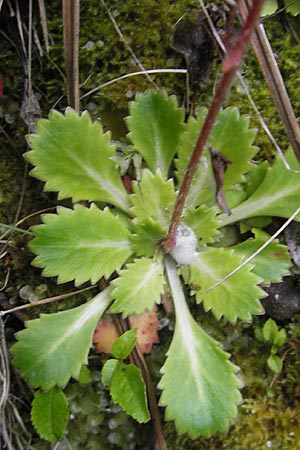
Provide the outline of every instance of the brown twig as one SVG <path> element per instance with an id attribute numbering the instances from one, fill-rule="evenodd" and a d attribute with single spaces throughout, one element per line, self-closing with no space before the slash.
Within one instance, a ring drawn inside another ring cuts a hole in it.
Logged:
<path id="1" fill-rule="evenodd" d="M 135 364 L 141 369 L 146 386 L 149 405 L 153 427 L 155 434 L 155 446 L 156 450 L 167 450 L 167 445 L 164 437 L 160 419 L 159 409 L 152 380 L 143 354 L 140 350 L 137 344 L 132 353 Z"/>
<path id="2" fill-rule="evenodd" d="M 256 0 L 253 4 L 250 10 L 247 18 L 233 48 L 229 49 L 227 56 L 222 65 L 223 73 L 219 86 L 215 94 L 211 105 L 200 133 L 194 150 L 192 154 L 182 183 L 179 192 L 173 213 L 168 233 L 165 244 L 165 249 L 168 253 L 176 244 L 176 234 L 180 221 L 186 198 L 194 176 L 197 169 L 197 166 L 212 128 L 222 104 L 230 89 L 234 77 L 242 61 L 244 56 L 253 31 L 259 18 L 259 15 L 264 2 L 263 0 Z"/>
<path id="3" fill-rule="evenodd" d="M 158 406 L 154 389 L 151 377 L 145 359 L 141 350 L 140 349 L 137 343 L 130 356 L 131 362 L 140 368 L 146 385 L 149 407 L 151 415 L 151 419 L 155 436 L 155 450 L 168 450 L 166 442 L 163 434 Z M 129 329 L 129 325 L 126 320 L 120 316 L 118 319 L 118 324 L 122 333 Z"/>
<path id="4" fill-rule="evenodd" d="M 285 130 L 291 145 L 298 160 L 300 162 L 300 129 L 284 83 L 268 38 L 265 32 L 263 24 L 257 24 L 251 39 L 256 56 L 272 97 L 284 126 Z M 239 0 L 239 6 L 243 20 L 245 21 L 252 2 L 249 0 Z"/>
<path id="5" fill-rule="evenodd" d="M 49 53 L 49 37 L 47 25 L 46 10 L 45 4 L 45 0 L 38 0 L 40 17 L 41 24 L 43 35 L 46 52 Z"/>
<path id="6" fill-rule="evenodd" d="M 53 303 L 51 302 L 62 300 L 81 293 L 95 288 L 95 286 L 90 286 L 86 288 L 84 288 L 79 290 L 64 294 L 43 299 L 37 301 L 32 303 L 29 303 L 22 305 L 9 309 L 2 311 L 0 311 L 0 317 L 11 313 L 15 313 L 17 311 L 41 305 L 48 303 Z"/>
<path id="7" fill-rule="evenodd" d="M 79 33 L 80 7 L 79 9 L 80 0 L 63 0 L 63 13 L 64 35 L 64 41 L 65 59 L 67 79 L 67 86 L 69 107 L 70 106 L 75 109 L 78 113 L 80 109 L 79 80 L 79 63 L 78 59 L 79 39 Z"/>

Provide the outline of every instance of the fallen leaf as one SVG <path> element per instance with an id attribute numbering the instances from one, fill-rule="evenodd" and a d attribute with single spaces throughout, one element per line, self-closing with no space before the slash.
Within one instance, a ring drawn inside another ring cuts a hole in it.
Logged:
<path id="1" fill-rule="evenodd" d="M 137 343 L 143 353 L 151 353 L 152 349 L 152 345 L 159 342 L 159 338 L 157 332 L 159 328 L 159 324 L 156 310 L 157 312 L 156 306 L 153 310 L 144 312 L 139 316 L 134 314 L 129 316 L 129 321 L 131 328 L 137 328 Z"/>
<path id="2" fill-rule="evenodd" d="M 101 319 L 98 324 L 96 328 L 94 333 L 93 340 L 94 344 L 96 344 L 95 349 L 97 353 L 110 353 L 111 347 L 113 343 L 119 336 L 118 331 L 114 323 L 106 319 Z"/>

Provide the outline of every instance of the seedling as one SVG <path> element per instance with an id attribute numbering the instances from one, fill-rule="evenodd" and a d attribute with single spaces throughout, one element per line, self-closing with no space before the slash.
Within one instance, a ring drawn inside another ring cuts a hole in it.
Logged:
<path id="1" fill-rule="evenodd" d="M 281 372 L 282 368 L 282 359 L 278 356 L 278 352 L 281 348 L 287 341 L 287 336 L 286 332 L 284 328 L 279 329 L 275 321 L 270 318 L 265 323 L 262 329 L 256 328 L 255 331 L 255 336 L 261 341 L 269 343 L 271 346 L 270 354 L 267 360 L 267 363 L 269 367 L 273 372 L 277 373 Z"/>
<path id="2" fill-rule="evenodd" d="M 191 184 L 172 251 L 167 256 L 164 244 L 181 181 L 207 112 L 202 108 L 197 117 L 184 122 L 184 113 L 177 105 L 175 97 L 168 97 L 165 91 L 150 91 L 138 95 L 130 106 L 128 143 L 144 159 L 139 180 L 132 180 L 132 193 L 126 192 L 115 159 L 115 148 L 99 122 L 92 123 L 87 111 L 80 115 L 68 108 L 64 115 L 53 110 L 48 118 L 37 121 L 36 133 L 28 138 L 31 149 L 25 156 L 33 166 L 32 175 L 45 182 L 45 190 L 58 192 L 58 199 L 71 198 L 74 204 L 71 208 L 58 206 L 56 213 L 42 215 L 43 223 L 34 227 L 30 248 L 36 256 L 32 264 L 43 269 L 43 276 L 57 277 L 58 283 L 74 281 L 76 287 L 89 282 L 96 285 L 100 279 L 106 280 L 107 287 L 88 302 L 74 309 L 46 315 L 28 322 L 26 329 L 17 334 L 18 341 L 12 348 L 15 363 L 21 373 L 37 391 L 33 419 L 38 432 L 46 439 L 57 440 L 64 431 L 68 416 L 67 408 L 60 409 L 54 423 L 48 413 L 47 423 L 34 419 L 46 409 L 39 408 L 41 398 L 52 408 L 56 400 L 62 403 L 63 389 L 72 377 L 78 380 L 83 366 L 87 365 L 95 327 L 106 310 L 122 314 L 124 318 L 153 308 L 166 293 L 173 298 L 176 324 L 173 339 L 161 370 L 162 376 L 158 386 L 161 391 L 160 404 L 165 407 L 166 420 L 174 420 L 179 432 L 186 432 L 194 438 L 200 435 L 209 436 L 219 430 L 225 430 L 237 413 L 237 404 L 241 402 L 240 381 L 237 375 L 238 368 L 229 361 L 230 355 L 222 350 L 221 345 L 209 336 L 189 312 L 189 293 L 219 320 L 222 316 L 233 324 L 238 320 L 250 321 L 253 314 L 264 312 L 259 300 L 265 296 L 263 286 L 280 280 L 289 270 L 290 260 L 287 248 L 258 228 L 254 228 L 256 219 L 275 216 L 289 218 L 299 208 L 299 171 L 288 170 L 279 156 L 272 164 L 252 162 L 258 150 L 254 145 L 255 131 L 249 129 L 249 120 L 233 107 L 220 111 Z M 137 375 L 122 361 L 129 353 L 128 347 L 125 356 L 113 351 L 114 358 L 104 365 L 104 383 L 111 388 L 114 400 L 139 421 L 144 422 L 149 416 L 145 402 L 145 388 L 133 393 L 139 405 L 131 409 L 127 389 L 114 389 L 114 379 L 121 380 L 123 371 L 133 389 Z M 221 210 L 215 197 L 216 189 L 211 162 L 210 147 L 232 162 L 224 174 L 223 193 L 232 214 L 226 214 Z M 242 236 L 228 248 L 222 240 L 223 230 L 235 224 L 246 226 L 244 220 L 252 217 L 249 239 L 243 241 Z M 289 149 L 285 156 L 292 170 L 298 167 L 293 152 Z"/>

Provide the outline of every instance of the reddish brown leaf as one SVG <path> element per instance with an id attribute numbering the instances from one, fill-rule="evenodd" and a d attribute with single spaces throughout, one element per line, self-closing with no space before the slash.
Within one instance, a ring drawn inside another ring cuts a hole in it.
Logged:
<path id="1" fill-rule="evenodd" d="M 155 307 L 152 311 L 146 311 L 138 316 L 134 314 L 129 317 L 129 320 L 131 328 L 137 328 L 137 343 L 143 353 L 151 353 L 152 349 L 152 345 L 159 342 L 159 338 L 157 332 L 159 328 L 159 324 L 156 309 Z"/>
<path id="2" fill-rule="evenodd" d="M 95 330 L 93 338 L 93 342 L 97 345 L 95 347 L 96 352 L 101 353 L 110 353 L 111 347 L 113 343 L 119 336 L 119 334 L 115 324 L 106 319 L 101 319 L 98 324 Z"/>

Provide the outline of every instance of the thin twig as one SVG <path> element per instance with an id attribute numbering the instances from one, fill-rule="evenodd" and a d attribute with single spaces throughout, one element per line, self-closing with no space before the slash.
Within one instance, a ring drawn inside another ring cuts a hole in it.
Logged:
<path id="1" fill-rule="evenodd" d="M 264 131 L 274 146 L 278 155 L 281 159 L 283 162 L 286 169 L 295 172 L 299 173 L 299 171 L 295 171 L 297 170 L 291 168 L 282 151 L 276 140 L 272 134 L 263 117 L 257 107 L 250 93 L 247 85 L 243 77 L 239 72 L 238 74 L 239 80 L 244 90 L 253 109 Z"/>
<path id="2" fill-rule="evenodd" d="M 28 24 L 28 44 L 27 53 L 28 57 L 27 64 L 27 83 L 28 81 L 27 89 L 27 93 L 29 101 L 32 97 L 32 69 L 31 71 L 32 65 L 32 0 L 29 0 Z"/>
<path id="3" fill-rule="evenodd" d="M 24 222 L 29 219 L 35 216 L 39 215 L 39 216 L 44 213 L 55 209 L 58 207 L 54 206 L 52 207 L 44 208 L 44 209 L 37 211 L 34 212 L 24 217 L 17 222 L 16 222 L 15 226 L 17 227 Z"/>
<path id="4" fill-rule="evenodd" d="M 162 429 L 157 401 L 156 396 L 151 377 L 148 367 L 143 354 L 138 344 L 137 343 L 135 347 L 130 355 L 130 359 L 132 363 L 139 367 L 142 373 L 146 386 L 149 406 L 153 428 L 155 435 L 155 450 L 167 450 L 167 446 Z M 127 320 L 121 317 L 117 317 L 118 321 L 117 323 L 119 328 L 122 333 L 129 329 L 129 325 Z"/>
<path id="5" fill-rule="evenodd" d="M 33 26 L 33 40 L 35 44 L 38 51 L 40 57 L 42 57 L 44 53 L 37 30 L 35 26 Z"/>
<path id="6" fill-rule="evenodd" d="M 146 384 L 150 410 L 153 427 L 155 431 L 156 443 L 156 450 L 167 450 L 167 444 L 163 432 L 160 417 L 159 410 L 154 387 L 148 367 L 142 352 L 137 344 L 135 348 L 132 353 L 135 361 L 136 365 L 138 365 L 142 371 L 144 379 Z"/>
<path id="7" fill-rule="evenodd" d="M 14 223 L 17 223 L 21 212 L 25 195 L 27 182 L 28 170 L 28 163 L 26 160 L 24 168 L 24 172 L 22 181 L 22 185 L 20 197 L 18 204 L 16 213 L 15 214 Z"/>
<path id="8" fill-rule="evenodd" d="M 32 6 L 32 0 L 29 1 L 28 22 L 28 39 L 27 52 L 28 53 L 24 52 L 25 57 L 28 54 L 27 65 L 25 70 L 27 75 L 27 80 L 25 83 L 25 89 L 24 98 L 27 96 L 29 104 L 31 103 L 33 97 L 32 82 L 32 13 L 33 15 Z M 20 215 L 23 203 L 26 189 L 26 185 L 28 172 L 28 164 L 29 163 L 25 162 L 24 172 L 23 176 L 21 193 L 14 219 L 14 223 L 18 222 L 19 215 Z M 32 131 L 31 120 L 28 124 L 28 131 L 30 132 Z M 25 63 L 24 66 L 25 69 Z"/>
<path id="9" fill-rule="evenodd" d="M 8 284 L 9 279 L 11 271 L 11 270 L 10 266 L 7 271 L 3 285 L 0 289 L 0 292 L 4 291 L 6 288 Z"/>
<path id="10" fill-rule="evenodd" d="M 14 312 L 33 307 L 56 301 L 62 300 L 69 297 L 80 294 L 84 292 L 95 288 L 97 286 L 89 286 L 89 287 L 81 289 L 80 290 L 52 297 L 44 299 L 31 303 L 12 308 L 8 310 L 2 311 L 0 311 L 0 317 Z"/>
<path id="11" fill-rule="evenodd" d="M 272 388 L 277 381 L 278 377 L 279 377 L 279 373 L 275 373 L 270 383 L 269 387 Z M 281 359 L 282 365 L 284 361 L 286 357 L 286 356 L 290 351 L 291 349 L 289 348 L 287 349 L 286 349 L 284 353 L 280 359 Z"/>
<path id="12" fill-rule="evenodd" d="M 47 54 L 49 51 L 49 37 L 47 25 L 46 10 L 45 5 L 45 1 L 43 0 L 38 0 L 40 17 L 43 35 L 45 47 Z"/>
<path id="13" fill-rule="evenodd" d="M 22 46 L 23 53 L 25 58 L 27 57 L 27 51 L 26 47 L 25 42 L 23 31 L 23 27 L 21 17 L 20 11 L 19 4 L 18 0 L 16 2 L 16 16 L 19 33 L 20 38 Z"/>
<path id="14" fill-rule="evenodd" d="M 71 107 L 75 109 L 78 113 L 80 109 L 79 100 L 80 95 L 79 92 L 79 63 L 78 59 L 79 39 L 79 27 L 80 15 L 79 0 L 63 0 L 63 13 L 64 35 L 64 41 L 65 61 L 67 77 L 68 103 Z"/>
<path id="15" fill-rule="evenodd" d="M 131 55 L 137 65 L 141 70 L 144 74 L 150 83 L 157 89 L 159 89 L 158 88 L 157 84 L 153 81 L 147 72 L 144 67 L 135 54 L 132 49 L 128 44 L 122 32 L 113 16 L 110 11 L 104 0 L 100 0 L 107 13 L 117 32 L 121 40 Z"/>
<path id="16" fill-rule="evenodd" d="M 5 337 L 4 324 L 2 319 L 0 316 L 0 383 L 1 387 L 0 392 L 0 413 L 1 415 L 4 411 L 8 398 L 10 387 L 10 376 L 9 363 L 8 354 Z"/>
<path id="17" fill-rule="evenodd" d="M 14 450 L 11 444 L 11 440 L 8 434 L 7 430 L 8 428 L 6 422 L 7 407 L 7 403 L 9 398 L 10 386 L 10 373 L 8 353 L 5 336 L 4 325 L 2 318 L 0 316 L 0 436 L 2 434 L 5 445 L 8 450 Z"/>
<path id="18" fill-rule="evenodd" d="M 152 69 L 128 73 L 121 76 L 108 81 L 93 89 L 88 92 L 80 97 L 80 99 L 82 99 L 114 83 L 127 78 L 130 77 L 140 75 L 150 74 L 161 73 L 181 73 L 186 75 L 187 77 L 188 71 L 185 69 L 180 69 L 172 68 L 166 69 L 162 68 L 164 69 Z"/>

